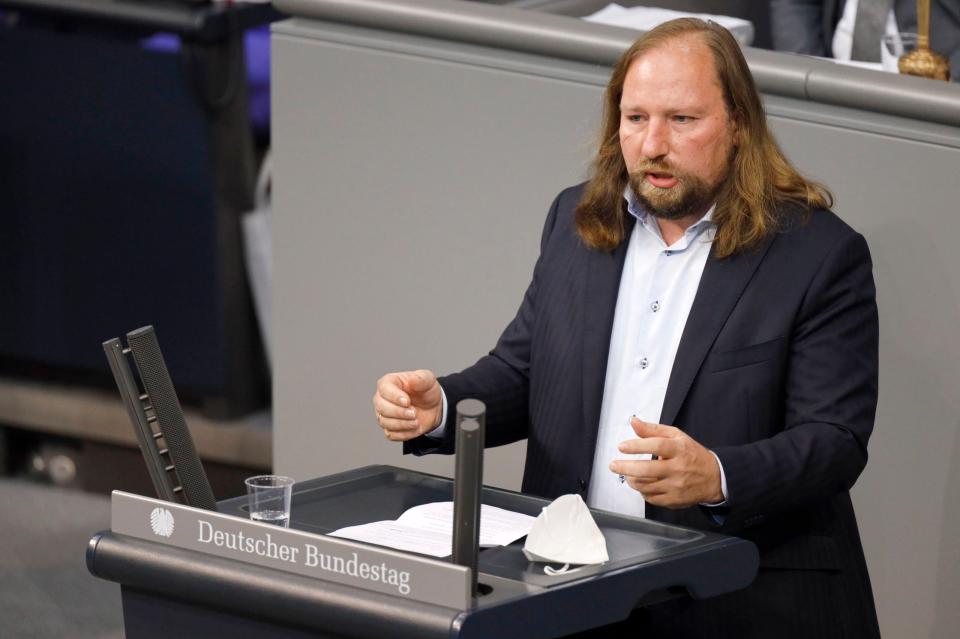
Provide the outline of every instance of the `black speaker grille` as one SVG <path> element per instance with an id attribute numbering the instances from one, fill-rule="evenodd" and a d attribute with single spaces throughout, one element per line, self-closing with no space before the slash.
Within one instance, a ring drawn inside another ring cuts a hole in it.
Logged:
<path id="1" fill-rule="evenodd" d="M 192 506 L 216 511 L 216 501 L 204 470 L 196 451 L 152 326 L 148 326 L 127 334 L 127 339 L 145 389 L 157 419 L 157 423 L 168 448 L 170 459 L 176 470 L 186 503 Z"/>

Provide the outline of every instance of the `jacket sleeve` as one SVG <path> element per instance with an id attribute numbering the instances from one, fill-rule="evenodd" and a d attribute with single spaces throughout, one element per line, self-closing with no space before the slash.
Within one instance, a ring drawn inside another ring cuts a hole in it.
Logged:
<path id="1" fill-rule="evenodd" d="M 812 278 L 792 328 L 785 382 L 785 428 L 772 437 L 743 445 L 717 447 L 713 449 L 722 462 L 728 485 L 728 526 L 760 524 L 770 514 L 795 508 L 828 495 L 850 490 L 867 462 L 867 445 L 874 423 L 878 390 L 878 318 L 871 260 L 864 238 L 852 232 L 836 242 Z"/>

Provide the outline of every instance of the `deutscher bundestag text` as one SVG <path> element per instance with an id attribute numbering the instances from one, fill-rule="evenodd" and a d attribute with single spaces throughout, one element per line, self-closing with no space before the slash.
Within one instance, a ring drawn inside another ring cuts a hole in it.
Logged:
<path id="1" fill-rule="evenodd" d="M 406 595 L 411 593 L 410 572 L 389 567 L 383 560 L 379 563 L 369 563 L 360 559 L 357 552 L 352 552 L 350 558 L 323 552 L 315 544 L 304 542 L 301 546 L 275 542 L 270 532 L 266 532 L 262 537 L 250 535 L 241 530 L 235 533 L 216 529 L 212 523 L 199 519 L 198 542 L 228 549 L 239 553 L 253 555 L 318 569 L 322 571 L 345 575 L 371 582 L 394 586 L 399 594 Z"/>

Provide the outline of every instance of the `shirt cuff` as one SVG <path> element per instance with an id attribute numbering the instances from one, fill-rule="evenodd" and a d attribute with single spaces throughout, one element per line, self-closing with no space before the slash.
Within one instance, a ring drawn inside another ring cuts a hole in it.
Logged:
<path id="1" fill-rule="evenodd" d="M 439 441 L 443 440 L 445 429 L 447 410 L 447 398 L 441 385 L 440 388 L 442 401 L 441 414 L 442 415 L 440 424 L 436 428 L 425 435 L 425 437 Z M 721 475 L 722 473 L 722 465 L 721 467 Z M 725 487 L 724 489 L 724 495 L 725 493 Z"/>
<path id="2" fill-rule="evenodd" d="M 720 470 L 721 488 L 723 499 L 722 501 L 714 503 L 707 503 L 701 502 L 701 506 L 712 507 L 723 506 L 727 504 L 728 497 L 727 482 L 723 466 L 718 456 L 712 451 L 708 451 L 713 455 L 716 460 Z"/>

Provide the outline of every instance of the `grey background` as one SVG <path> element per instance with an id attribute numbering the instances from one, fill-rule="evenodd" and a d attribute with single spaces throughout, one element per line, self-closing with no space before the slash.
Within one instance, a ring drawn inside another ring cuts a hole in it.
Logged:
<path id="1" fill-rule="evenodd" d="M 277 26 L 274 38 L 274 344 L 275 470 L 303 479 L 372 463 L 386 463 L 451 475 L 451 458 L 402 458 L 398 446 L 385 441 L 375 423 L 370 402 L 376 379 L 387 371 L 424 367 L 441 373 L 463 368 L 489 349 L 518 306 L 537 254 L 540 226 L 555 193 L 584 178 L 609 67 L 356 27 L 296 21 Z M 960 261 L 954 248 L 960 232 L 955 203 L 960 200 L 960 129 L 867 111 L 766 95 L 770 122 L 787 154 L 803 172 L 828 184 L 837 196 L 836 211 L 868 238 L 874 257 L 881 318 L 881 398 L 869 465 L 853 491 L 883 632 L 886 637 L 951 637 L 960 623 L 960 506 L 954 495 L 960 487 L 960 403 L 955 392 L 960 351 L 957 338 Z M 525 446 L 517 444 L 487 452 L 486 484 L 518 488 Z"/>

